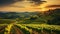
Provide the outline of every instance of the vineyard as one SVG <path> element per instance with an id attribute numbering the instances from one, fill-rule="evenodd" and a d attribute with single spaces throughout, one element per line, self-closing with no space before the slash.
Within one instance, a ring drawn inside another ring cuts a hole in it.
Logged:
<path id="1" fill-rule="evenodd" d="M 58 25 L 54 25 L 42 24 L 0 24 L 0 34 L 60 34 L 60 26 Z"/>

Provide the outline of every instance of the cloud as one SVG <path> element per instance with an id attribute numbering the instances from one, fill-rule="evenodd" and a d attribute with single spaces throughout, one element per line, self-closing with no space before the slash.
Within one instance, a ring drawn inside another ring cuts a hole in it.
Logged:
<path id="1" fill-rule="evenodd" d="M 8 5 L 14 3 L 18 1 L 23 1 L 21 0 L 0 0 L 0 6 L 3 6 Z"/>
<path id="2" fill-rule="evenodd" d="M 29 0 L 32 2 L 30 3 L 35 3 L 35 5 L 39 5 L 44 3 L 45 2 L 47 1 L 37 0 Z"/>
<path id="3" fill-rule="evenodd" d="M 24 3 L 25 0 L 4 0 L 0 0 L 0 7 L 10 6 L 8 5 L 12 4 L 13 5 L 17 2 L 20 2 L 19 5 L 20 6 L 21 5 L 25 5 L 25 6 L 28 5 L 28 6 L 31 5 L 29 6 L 34 6 L 42 4 L 47 1 L 35 0 L 26 0 L 26 2 Z M 24 1 L 22 2 L 20 1 Z M 26 5 L 24 4 L 26 3 Z M 30 4 L 28 4 L 28 3 L 29 3 Z M 14 4 L 13 4 L 13 3 L 14 3 Z"/>
<path id="4" fill-rule="evenodd" d="M 60 5 L 48 5 L 50 6 L 46 6 L 46 8 L 59 8 L 60 6 Z"/>

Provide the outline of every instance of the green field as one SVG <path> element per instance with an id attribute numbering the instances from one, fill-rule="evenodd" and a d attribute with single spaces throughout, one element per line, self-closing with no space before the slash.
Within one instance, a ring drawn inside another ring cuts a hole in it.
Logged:
<path id="1" fill-rule="evenodd" d="M 18 22 L 21 21 L 20 19 L 19 21 L 13 20 L 15 19 L 0 19 L 0 34 L 60 34 L 60 25 L 50 25 L 46 23 L 42 23 L 38 24 L 36 21 L 37 24 L 35 24 L 31 21 L 33 23 L 27 24 L 29 23 L 25 24 L 27 23 L 24 24 L 24 20 L 23 19 L 22 22 L 20 22 L 22 23 Z M 28 19 L 27 22 L 29 22 Z"/>
<path id="2" fill-rule="evenodd" d="M 0 34 L 60 34 L 60 26 L 58 25 L 54 25 L 42 24 L 0 24 Z"/>
<path id="3" fill-rule="evenodd" d="M 49 10 L 45 12 L 41 13 L 43 12 L 7 12 L 3 13 L 5 12 L 0 12 L 0 34 L 60 34 L 60 9 L 57 9 L 53 10 Z"/>

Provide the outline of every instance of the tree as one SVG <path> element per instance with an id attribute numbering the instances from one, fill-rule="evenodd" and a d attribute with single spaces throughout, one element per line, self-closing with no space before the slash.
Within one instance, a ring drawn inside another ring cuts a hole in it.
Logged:
<path id="1" fill-rule="evenodd" d="M 48 24 L 53 24 L 60 25 L 60 9 L 54 9 L 56 10 L 51 10 L 49 15 L 53 18 L 49 20 L 48 19 Z"/>

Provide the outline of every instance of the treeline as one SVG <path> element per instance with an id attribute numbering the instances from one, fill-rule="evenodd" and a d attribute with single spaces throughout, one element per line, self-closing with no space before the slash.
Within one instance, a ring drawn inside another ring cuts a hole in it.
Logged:
<path id="1" fill-rule="evenodd" d="M 51 16 L 51 20 L 50 18 L 47 23 L 50 24 L 56 24 L 60 25 L 60 9 L 56 9 L 51 11 L 50 9 L 48 12 L 49 14 L 47 15 Z"/>
<path id="2" fill-rule="evenodd" d="M 16 12 L 0 12 L 0 18 L 3 19 L 11 19 L 22 18 L 27 18 L 31 16 L 33 16 L 37 14 L 36 12 L 18 12 L 20 13 Z"/>
<path id="3" fill-rule="evenodd" d="M 47 19 L 47 23 L 50 24 L 60 25 L 60 9 L 56 9 L 54 10 L 50 10 L 46 12 L 44 12 L 44 14 Z"/>

